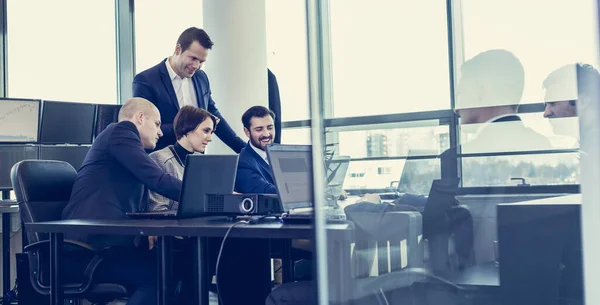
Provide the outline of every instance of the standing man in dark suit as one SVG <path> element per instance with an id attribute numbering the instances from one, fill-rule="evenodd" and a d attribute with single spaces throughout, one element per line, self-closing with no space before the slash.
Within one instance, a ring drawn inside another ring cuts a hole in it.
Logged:
<path id="1" fill-rule="evenodd" d="M 253 106 L 246 111 L 242 117 L 242 122 L 244 126 L 244 131 L 249 141 L 240 154 L 238 164 L 235 187 L 236 191 L 242 193 L 252 193 L 275 194 L 277 193 L 270 165 L 268 163 L 266 151 L 266 146 L 273 143 L 276 132 L 274 125 L 275 114 L 270 110 L 262 106 Z"/>
<path id="2" fill-rule="evenodd" d="M 136 75 L 133 81 L 133 96 L 145 98 L 154 104 L 160 112 L 163 120 L 161 126 L 164 136 L 157 144 L 156 149 L 161 149 L 169 145 L 174 145 L 176 141 L 173 129 L 173 121 L 180 108 L 186 105 L 190 105 L 204 109 L 217 117 L 220 122 L 216 134 L 221 140 L 238 154 L 245 145 L 244 141 L 238 137 L 218 110 L 212 97 L 209 81 L 205 72 L 199 69 L 206 60 L 209 51 L 212 47 L 213 43 L 205 31 L 198 28 L 192 27 L 185 30 L 179 37 L 176 44 L 174 54 L 153 67 L 146 70 Z"/>
<path id="3" fill-rule="evenodd" d="M 182 184 L 180 180 L 164 172 L 144 151 L 154 149 L 158 140 L 162 136 L 160 114 L 154 105 L 142 98 L 134 98 L 127 101 L 120 110 L 118 123 L 111 124 L 96 138 L 79 171 L 73 186 L 70 201 L 62 212 L 62 219 L 126 219 L 126 212 L 136 212 L 144 209 L 148 202 L 148 189 L 174 200 L 178 200 Z M 155 255 L 147 249 L 152 248 L 156 238 L 148 236 L 148 242 L 136 248 L 133 237 L 98 235 L 85 235 L 74 232 L 67 234 L 64 238 L 84 242 L 99 250 L 110 247 L 105 253 L 105 259 L 98 268 L 94 278 L 100 283 L 108 281 L 134 288 L 127 305 L 157 304 Z"/>
<path id="4" fill-rule="evenodd" d="M 281 114 L 281 106 L 280 93 L 278 84 L 277 79 L 270 69 L 268 69 L 268 92 L 269 108 L 275 115 L 275 130 L 281 130 L 281 125 L 282 121 Z M 281 144 L 281 133 L 277 132 L 274 138 L 274 143 Z"/>

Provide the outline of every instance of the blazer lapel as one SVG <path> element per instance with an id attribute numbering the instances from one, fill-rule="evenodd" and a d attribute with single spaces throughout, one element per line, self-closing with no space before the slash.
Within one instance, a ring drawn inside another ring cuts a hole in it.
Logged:
<path id="1" fill-rule="evenodd" d="M 160 77 L 162 82 L 166 89 L 170 99 L 174 107 L 178 110 L 180 109 L 178 101 L 174 90 L 173 85 L 166 67 L 163 60 L 163 64 L 159 64 Z"/>
<path id="2" fill-rule="evenodd" d="M 207 90 L 198 76 L 197 71 L 192 78 L 192 82 L 195 90 L 198 107 L 204 109 L 208 111 L 208 106 L 205 102 L 204 97 L 204 93 Z"/>
<path id="3" fill-rule="evenodd" d="M 262 168 L 269 176 L 272 182 L 273 181 L 272 171 L 270 165 L 266 163 L 266 162 L 261 156 L 256 153 L 252 147 L 249 146 L 252 144 L 248 143 L 247 145 L 247 149 L 249 149 L 256 160 L 257 162 Z"/>

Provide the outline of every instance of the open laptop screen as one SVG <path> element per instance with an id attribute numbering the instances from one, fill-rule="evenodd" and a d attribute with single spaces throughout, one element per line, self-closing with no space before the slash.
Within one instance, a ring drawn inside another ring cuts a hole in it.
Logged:
<path id="1" fill-rule="evenodd" d="M 296 208 L 308 207 L 312 207 L 313 196 L 312 183 L 312 156 L 311 147 L 307 145 L 277 145 L 267 147 L 268 158 L 272 169 L 275 182 L 284 211 L 289 211 Z"/>
<path id="2" fill-rule="evenodd" d="M 327 165 L 326 171 L 328 187 L 328 192 L 333 198 L 337 200 L 343 191 L 343 187 L 349 166 L 350 162 L 350 156 L 334 156 Z"/>

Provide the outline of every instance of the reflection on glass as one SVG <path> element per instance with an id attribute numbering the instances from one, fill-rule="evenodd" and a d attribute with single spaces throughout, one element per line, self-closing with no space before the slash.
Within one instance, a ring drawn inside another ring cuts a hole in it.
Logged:
<path id="1" fill-rule="evenodd" d="M 402 193 L 420 194 L 424 195 L 428 193 L 433 180 L 440 178 L 440 163 L 438 158 L 432 159 L 385 160 L 363 161 L 352 161 L 350 164 L 344 186 L 344 189 L 386 189 Z"/>
<path id="2" fill-rule="evenodd" d="M 517 113 L 524 86 L 524 71 L 520 60 L 513 54 L 506 50 L 498 49 L 483 52 L 464 62 L 460 68 L 460 77 L 456 90 L 456 104 L 455 111 L 460 116 L 462 153 L 545 150 L 552 148 L 550 142 L 546 137 L 525 125 Z"/>
<path id="3" fill-rule="evenodd" d="M 459 117 L 458 126 L 413 128 L 393 126 L 336 126 L 327 143 L 338 145 L 340 154 L 352 156 L 344 189 L 368 189 L 351 194 L 386 190 L 382 196 L 365 196 L 356 204 L 348 203 L 345 211 L 355 228 L 350 248 L 327 232 L 327 249 L 335 258 L 319 258 L 331 266 L 329 288 L 332 304 L 343 303 L 348 299 L 358 304 L 474 304 L 583 304 L 581 244 L 581 194 L 563 195 L 586 178 L 585 161 L 599 157 L 593 146 L 585 147 L 585 142 L 598 144 L 597 111 L 600 74 L 587 65 L 565 66 L 579 62 L 597 63 L 597 12 L 594 1 L 571 3 L 557 0 L 501 1 L 447 1 L 452 17 L 452 68 L 448 71 L 455 94 L 453 104 Z M 330 4 L 331 59 L 333 83 L 315 88 L 333 91 L 333 105 L 319 105 L 334 110 L 334 117 L 404 112 L 407 108 L 419 111 L 445 99 L 437 81 L 431 81 L 417 98 L 405 84 L 419 88 L 424 83 L 411 64 L 396 66 L 407 57 L 425 67 L 437 60 L 430 48 L 419 48 L 420 54 L 412 54 L 411 46 L 436 44 L 437 36 L 428 35 L 436 25 L 437 6 L 422 12 L 407 1 L 375 2 L 332 0 Z M 458 190 L 449 188 L 439 190 L 443 198 L 438 201 L 427 195 L 430 182 L 441 174 L 442 182 L 460 178 L 464 187 Z M 357 70 L 353 50 L 358 50 L 356 36 L 365 37 L 376 53 Z M 416 148 L 433 150 L 440 158 L 421 158 L 412 166 L 403 158 Z M 417 18 L 428 24 L 426 32 L 414 34 L 428 42 L 412 44 L 412 34 L 404 34 L 406 28 L 419 28 Z M 411 7 L 408 18 L 397 18 L 399 7 Z M 385 198 L 391 190 L 418 196 Z M 582 185 L 582 190 L 593 195 L 599 188 Z M 435 70 L 424 68 L 436 79 L 442 63 Z M 350 253 L 352 258 L 343 268 L 344 253 Z M 458 140 L 457 147 L 449 148 L 450 138 Z M 385 110 L 376 104 L 387 99 Z M 347 287 L 348 294 L 339 293 L 339 287 Z M 424 205 L 406 204 L 406 198 Z M 408 81 L 402 76 L 409 72 L 413 77 Z M 369 279 L 369 286 L 363 286 L 362 279 Z M 426 252 L 411 253 L 415 247 Z M 406 263 L 397 256 L 407 255 Z M 406 20 L 411 26 L 398 26 Z"/>
<path id="4" fill-rule="evenodd" d="M 428 155 L 438 155 L 449 147 L 449 130 L 448 126 L 433 126 L 429 127 L 399 128 L 352 131 L 342 131 L 338 133 L 339 141 L 339 153 L 343 155 L 349 155 L 353 158 L 382 157 L 408 156 L 410 150 L 420 149 L 428 151 Z"/>
<path id="5" fill-rule="evenodd" d="M 558 154 L 530 155 L 504 156 L 480 157 L 463 157 L 462 164 L 462 180 L 464 186 L 498 186 L 515 185 L 520 182 L 512 180 L 510 178 L 524 178 L 527 184 L 536 185 L 545 185 L 576 184 L 580 182 L 579 176 L 580 160 L 579 153 L 562 153 Z"/>
<path id="6" fill-rule="evenodd" d="M 549 139 L 543 135 L 526 126 L 519 116 L 515 115 L 504 117 L 507 119 L 512 119 L 515 121 L 495 122 L 480 124 L 461 125 L 461 132 L 462 154 L 476 153 L 499 152 L 529 151 L 546 150 L 553 148 Z"/>
<path id="7" fill-rule="evenodd" d="M 460 17 L 462 22 L 463 48 L 465 60 L 470 58 L 483 51 L 498 48 L 509 50 L 521 60 L 525 71 L 525 84 L 522 103 L 538 103 L 544 100 L 543 80 L 555 69 L 568 63 L 583 62 L 595 62 L 597 58 L 595 36 L 596 25 L 594 15 L 596 9 L 593 1 L 532 0 L 524 1 L 515 0 L 498 1 L 461 0 L 462 13 Z M 510 24 L 506 23 L 507 17 L 510 18 Z M 532 22 L 532 16 L 535 16 L 535 22 Z M 565 22 L 556 22 L 560 20 Z"/>

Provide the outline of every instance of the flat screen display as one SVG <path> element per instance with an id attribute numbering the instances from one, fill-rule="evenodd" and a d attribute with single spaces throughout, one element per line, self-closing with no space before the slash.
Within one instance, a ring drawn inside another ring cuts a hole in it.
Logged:
<path id="1" fill-rule="evenodd" d="M 5 143 L 34 143 L 38 141 L 39 119 L 40 100 L 30 100 L 8 99 L 0 98 L 0 142 Z"/>
<path id="2" fill-rule="evenodd" d="M 96 105 L 94 104 L 66 102 L 47 101 L 43 101 L 40 137 L 40 143 L 45 144 L 91 144 L 93 134 Z"/>

